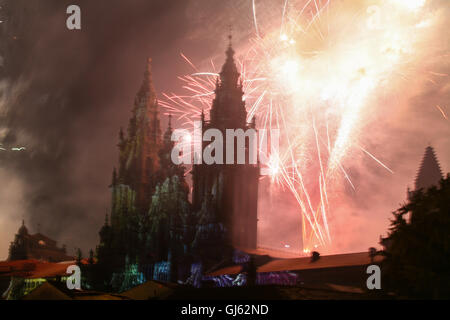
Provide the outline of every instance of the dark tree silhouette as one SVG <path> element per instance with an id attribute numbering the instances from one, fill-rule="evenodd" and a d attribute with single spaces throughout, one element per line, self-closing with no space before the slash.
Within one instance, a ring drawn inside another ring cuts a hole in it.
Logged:
<path id="1" fill-rule="evenodd" d="M 383 252 L 385 258 L 382 264 L 383 280 L 387 290 L 396 293 L 399 297 L 433 299 L 450 298 L 450 174 L 445 179 L 441 180 L 439 187 L 433 187 L 425 191 L 421 190 L 414 193 L 408 203 L 393 213 L 394 218 L 391 222 L 391 228 L 387 239 L 389 244 Z"/>

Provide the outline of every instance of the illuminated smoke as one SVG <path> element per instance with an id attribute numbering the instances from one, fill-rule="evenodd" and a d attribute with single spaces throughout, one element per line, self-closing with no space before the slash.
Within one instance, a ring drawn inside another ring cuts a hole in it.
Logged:
<path id="1" fill-rule="evenodd" d="M 358 186 L 347 169 L 357 157 L 365 156 L 383 169 L 389 175 L 395 174 L 389 164 L 384 162 L 381 155 L 368 149 L 364 144 L 365 130 L 374 118 L 378 117 L 381 110 L 377 105 L 377 97 L 392 96 L 406 89 L 411 76 L 426 67 L 421 63 L 426 52 L 424 45 L 429 39 L 436 24 L 433 15 L 428 14 L 426 0 L 406 1 L 399 0 L 379 1 L 356 5 L 354 1 L 294 1 L 285 0 L 280 10 L 281 15 L 274 17 L 272 6 L 258 5 L 258 1 L 252 1 L 251 5 L 254 34 L 247 44 L 239 46 L 240 58 L 238 62 L 243 82 L 249 122 L 256 115 L 259 128 L 280 128 L 282 132 L 280 154 L 272 155 L 273 161 L 270 166 L 271 182 L 277 184 L 279 188 L 288 188 L 298 204 L 298 213 L 302 220 L 304 252 L 308 252 L 317 248 L 327 251 L 333 244 L 333 227 L 328 221 L 334 209 L 343 205 L 339 196 L 346 184 L 358 193 Z M 182 54 L 183 59 L 195 70 L 192 74 L 178 77 L 183 82 L 186 95 L 165 94 L 163 104 L 169 112 L 180 118 L 182 126 L 188 125 L 210 107 L 218 71 L 215 63 L 211 60 L 209 70 L 199 70 L 189 58 Z M 429 70 L 429 74 L 437 75 L 436 70 Z M 266 17 L 259 20 L 259 15 Z"/>

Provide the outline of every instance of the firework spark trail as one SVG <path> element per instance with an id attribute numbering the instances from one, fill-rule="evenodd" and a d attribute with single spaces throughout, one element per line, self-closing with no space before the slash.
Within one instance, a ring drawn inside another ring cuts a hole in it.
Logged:
<path id="1" fill-rule="evenodd" d="M 317 131 L 315 123 L 315 119 L 313 117 L 312 122 L 312 124 L 315 136 L 316 148 L 318 157 L 318 161 L 320 166 L 319 183 L 320 189 L 320 198 L 322 209 L 322 220 L 324 224 L 328 239 L 331 239 L 329 230 L 325 211 L 325 207 L 323 201 L 323 197 L 325 197 L 324 192 L 326 192 L 326 183 L 323 166 L 321 153 L 320 148 Z"/>
<path id="2" fill-rule="evenodd" d="M 311 235 L 314 234 L 316 238 L 321 244 L 327 243 L 323 237 L 319 222 L 317 221 L 317 217 L 314 212 L 308 192 L 303 182 L 303 178 L 297 166 L 293 152 L 293 148 L 288 148 L 287 151 L 289 152 L 293 167 L 296 174 L 296 179 L 290 177 L 287 171 L 287 166 L 283 164 L 279 164 L 280 168 L 281 174 L 285 183 L 289 188 L 296 199 L 303 213 L 302 217 L 307 220 L 311 228 Z M 298 181 L 302 189 L 303 193 L 306 198 L 308 204 L 308 208 L 302 199 L 295 186 L 295 182 Z M 267 127 L 268 118 L 272 116 L 272 99 L 270 105 L 270 113 L 265 115 L 264 128 L 268 128 Z M 283 125 L 286 126 L 286 123 L 284 117 L 283 110 L 280 110 Z M 278 113 L 276 113 L 277 117 L 277 127 L 281 127 L 278 118 Z M 287 142 L 290 146 L 291 143 L 290 138 L 288 135 Z M 279 159 L 279 154 L 275 156 Z M 314 219 L 310 219 L 312 215 Z"/>
<path id="3" fill-rule="evenodd" d="M 326 233 L 327 233 L 327 239 L 330 243 L 331 241 L 331 237 L 328 223 L 327 214 L 328 197 L 327 190 L 327 185 L 323 170 L 321 173 L 319 177 L 320 191 L 320 198 L 322 210 L 321 209 L 322 215 L 322 223 L 324 224 Z"/>
<path id="4" fill-rule="evenodd" d="M 257 21 L 256 10 L 255 0 L 252 0 L 253 15 L 254 23 L 256 34 L 258 38 L 260 37 L 258 27 Z"/>
<path id="5" fill-rule="evenodd" d="M 312 234 L 313 232 L 317 238 L 323 243 L 323 238 L 321 234 L 320 229 L 316 228 L 318 227 L 317 221 L 312 221 L 307 209 L 297 190 L 297 189 L 292 182 L 292 180 L 288 178 L 288 175 L 284 167 L 282 167 L 281 171 L 284 178 L 293 195 L 294 195 L 301 209 L 304 214 L 303 216 L 308 222 L 312 230 Z M 313 215 L 315 217 L 314 212 Z M 301 174 L 300 177 L 301 179 Z"/>
<path id="6" fill-rule="evenodd" d="M 290 152 L 291 162 L 293 166 L 295 175 L 298 180 L 302 193 L 306 199 L 310 213 L 306 209 L 306 207 L 302 205 L 302 211 L 304 216 L 306 216 L 310 226 L 313 230 L 316 235 L 318 235 L 317 239 L 323 246 L 326 242 L 321 231 L 321 226 L 318 221 L 314 210 L 312 204 L 310 196 L 308 191 L 304 183 L 303 177 L 297 165 L 297 161 L 295 159 L 294 152 L 294 148 L 288 148 L 289 152 Z M 280 110 L 280 114 L 282 119 L 283 126 L 285 129 L 287 128 L 286 121 L 283 110 Z M 288 180 L 288 175 L 284 175 L 285 181 L 289 186 L 293 186 L 293 181 Z M 287 135 L 287 139 L 288 145 L 292 146 L 291 139 L 289 135 Z M 298 192 L 295 187 L 290 190 L 297 196 Z M 314 217 L 313 221 L 310 217 L 310 214 Z M 300 196 L 297 197 L 300 198 Z M 308 236 L 304 235 L 306 237 Z"/>
<path id="7" fill-rule="evenodd" d="M 304 202 L 301 198 L 294 183 L 294 179 L 290 178 L 289 174 L 287 170 L 287 166 L 283 165 L 279 163 L 280 166 L 279 171 L 280 171 L 284 181 L 296 199 L 303 213 L 302 217 L 307 220 L 311 228 L 313 234 L 323 243 L 323 238 L 320 231 L 319 226 L 316 220 L 312 221 L 311 216 Z M 289 157 L 293 160 L 292 162 L 294 166 L 295 171 L 297 172 L 299 184 L 303 187 L 304 191 L 307 191 L 304 187 L 303 180 L 302 176 L 299 171 L 294 160 L 294 157 L 292 153 L 293 148 L 288 148 Z M 309 208 L 314 218 L 316 218 L 312 211 L 312 207 L 307 192 L 305 192 L 308 202 Z M 288 137 L 288 144 L 290 144 L 290 141 Z M 279 155 L 275 155 L 278 157 L 279 159 Z"/>
<path id="8" fill-rule="evenodd" d="M 365 153 L 379 164 L 388 171 L 392 174 L 394 174 L 394 172 L 388 167 L 378 159 L 365 149 L 363 147 L 359 146 L 360 149 Z"/>
<path id="9" fill-rule="evenodd" d="M 182 53 L 180 53 L 180 54 L 185 61 L 195 70 L 198 71 L 197 67 Z"/>
<path id="10" fill-rule="evenodd" d="M 440 112 L 444 118 L 444 119 L 448 120 L 448 118 L 443 109 L 438 105 L 436 105 L 437 108 Z"/>
<path id="11" fill-rule="evenodd" d="M 407 79 L 420 56 L 414 54 L 417 35 L 420 30 L 425 30 L 422 22 L 415 17 L 427 0 L 415 0 L 414 5 L 396 0 L 379 1 L 378 5 L 385 22 L 380 28 L 369 29 L 365 7 L 350 10 L 345 5 L 346 1 L 337 2 L 310 0 L 283 0 L 279 21 L 258 20 L 256 1 L 252 0 L 251 7 L 255 36 L 251 39 L 241 58 L 236 61 L 240 69 L 249 121 L 256 116 L 258 129 L 281 129 L 282 138 L 279 153 L 270 156 L 268 166 L 272 181 L 282 188 L 287 187 L 296 199 L 301 216 L 305 253 L 318 244 L 322 246 L 331 243 L 332 230 L 328 224 L 329 209 L 332 205 L 329 195 L 339 188 L 337 176 L 343 176 L 353 190 L 357 190 L 344 166 L 344 162 L 356 151 L 362 152 L 388 171 L 394 173 L 389 167 L 359 145 L 365 118 L 372 112 L 370 99 L 380 87 L 385 88 L 395 81 Z M 164 95 L 165 99 L 161 104 L 186 126 L 210 108 L 218 75 L 214 62 L 210 60 L 211 70 L 201 71 L 182 53 L 182 58 L 194 69 L 194 74 L 180 77 L 187 95 Z M 318 158 L 318 172 L 309 172 L 308 162 Z M 447 74 L 428 72 L 434 76 L 443 77 Z M 448 119 L 442 108 L 436 106 L 443 116 Z M 257 10 L 264 12 L 264 6 L 260 4 Z M 326 152 L 322 151 L 321 144 L 325 146 Z M 412 17 L 411 10 L 416 14 Z"/>
<path id="12" fill-rule="evenodd" d="M 341 164 L 339 164 L 340 168 L 343 173 L 345 177 L 349 183 L 353 190 L 357 190 L 356 189 L 349 176 L 346 171 Z"/>

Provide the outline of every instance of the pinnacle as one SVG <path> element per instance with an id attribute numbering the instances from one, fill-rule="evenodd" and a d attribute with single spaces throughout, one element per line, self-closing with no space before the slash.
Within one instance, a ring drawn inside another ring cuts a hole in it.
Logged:
<path id="1" fill-rule="evenodd" d="M 434 150 L 431 146 L 428 146 L 425 151 L 425 153 L 420 166 L 415 182 L 415 190 L 422 189 L 427 189 L 432 186 L 437 186 L 442 178 L 442 173 L 436 156 Z"/>
<path id="2" fill-rule="evenodd" d="M 147 63 L 146 68 L 144 74 L 144 79 L 138 94 L 140 96 L 145 96 L 153 98 L 151 99 L 156 99 L 156 96 L 155 91 L 153 86 L 152 73 L 152 60 L 149 56 L 149 58 L 147 58 Z"/>

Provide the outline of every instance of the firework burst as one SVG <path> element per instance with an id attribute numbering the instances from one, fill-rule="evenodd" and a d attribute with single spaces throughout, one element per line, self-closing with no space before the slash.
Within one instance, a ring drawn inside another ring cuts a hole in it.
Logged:
<path id="1" fill-rule="evenodd" d="M 285 0 L 279 17 L 262 23 L 258 20 L 258 14 L 265 9 L 256 0 L 252 0 L 251 4 L 254 35 L 244 47 L 237 62 L 240 69 L 249 121 L 256 116 L 259 129 L 281 129 L 279 154 L 271 154 L 268 166 L 272 183 L 289 190 L 298 202 L 298 211 L 302 221 L 304 253 L 320 248 L 324 249 L 332 243 L 333 235 L 329 222 L 332 206 L 330 196 L 339 184 L 347 183 L 353 190 L 357 189 L 346 169 L 347 162 L 358 152 L 367 156 L 391 174 L 393 170 L 360 144 L 359 137 L 368 117 L 373 111 L 375 92 L 395 86 L 397 82 L 408 78 L 420 55 L 416 50 L 424 31 L 432 22 L 419 14 L 427 0 L 410 0 L 371 1 L 377 5 L 360 5 L 355 8 L 353 1 Z M 161 104 L 187 128 L 191 128 L 193 121 L 198 119 L 204 110 L 206 114 L 212 103 L 218 71 L 212 60 L 208 72 L 200 71 L 188 58 L 181 55 L 194 70 L 192 74 L 179 77 L 183 84 L 186 95 L 165 94 Z"/>

